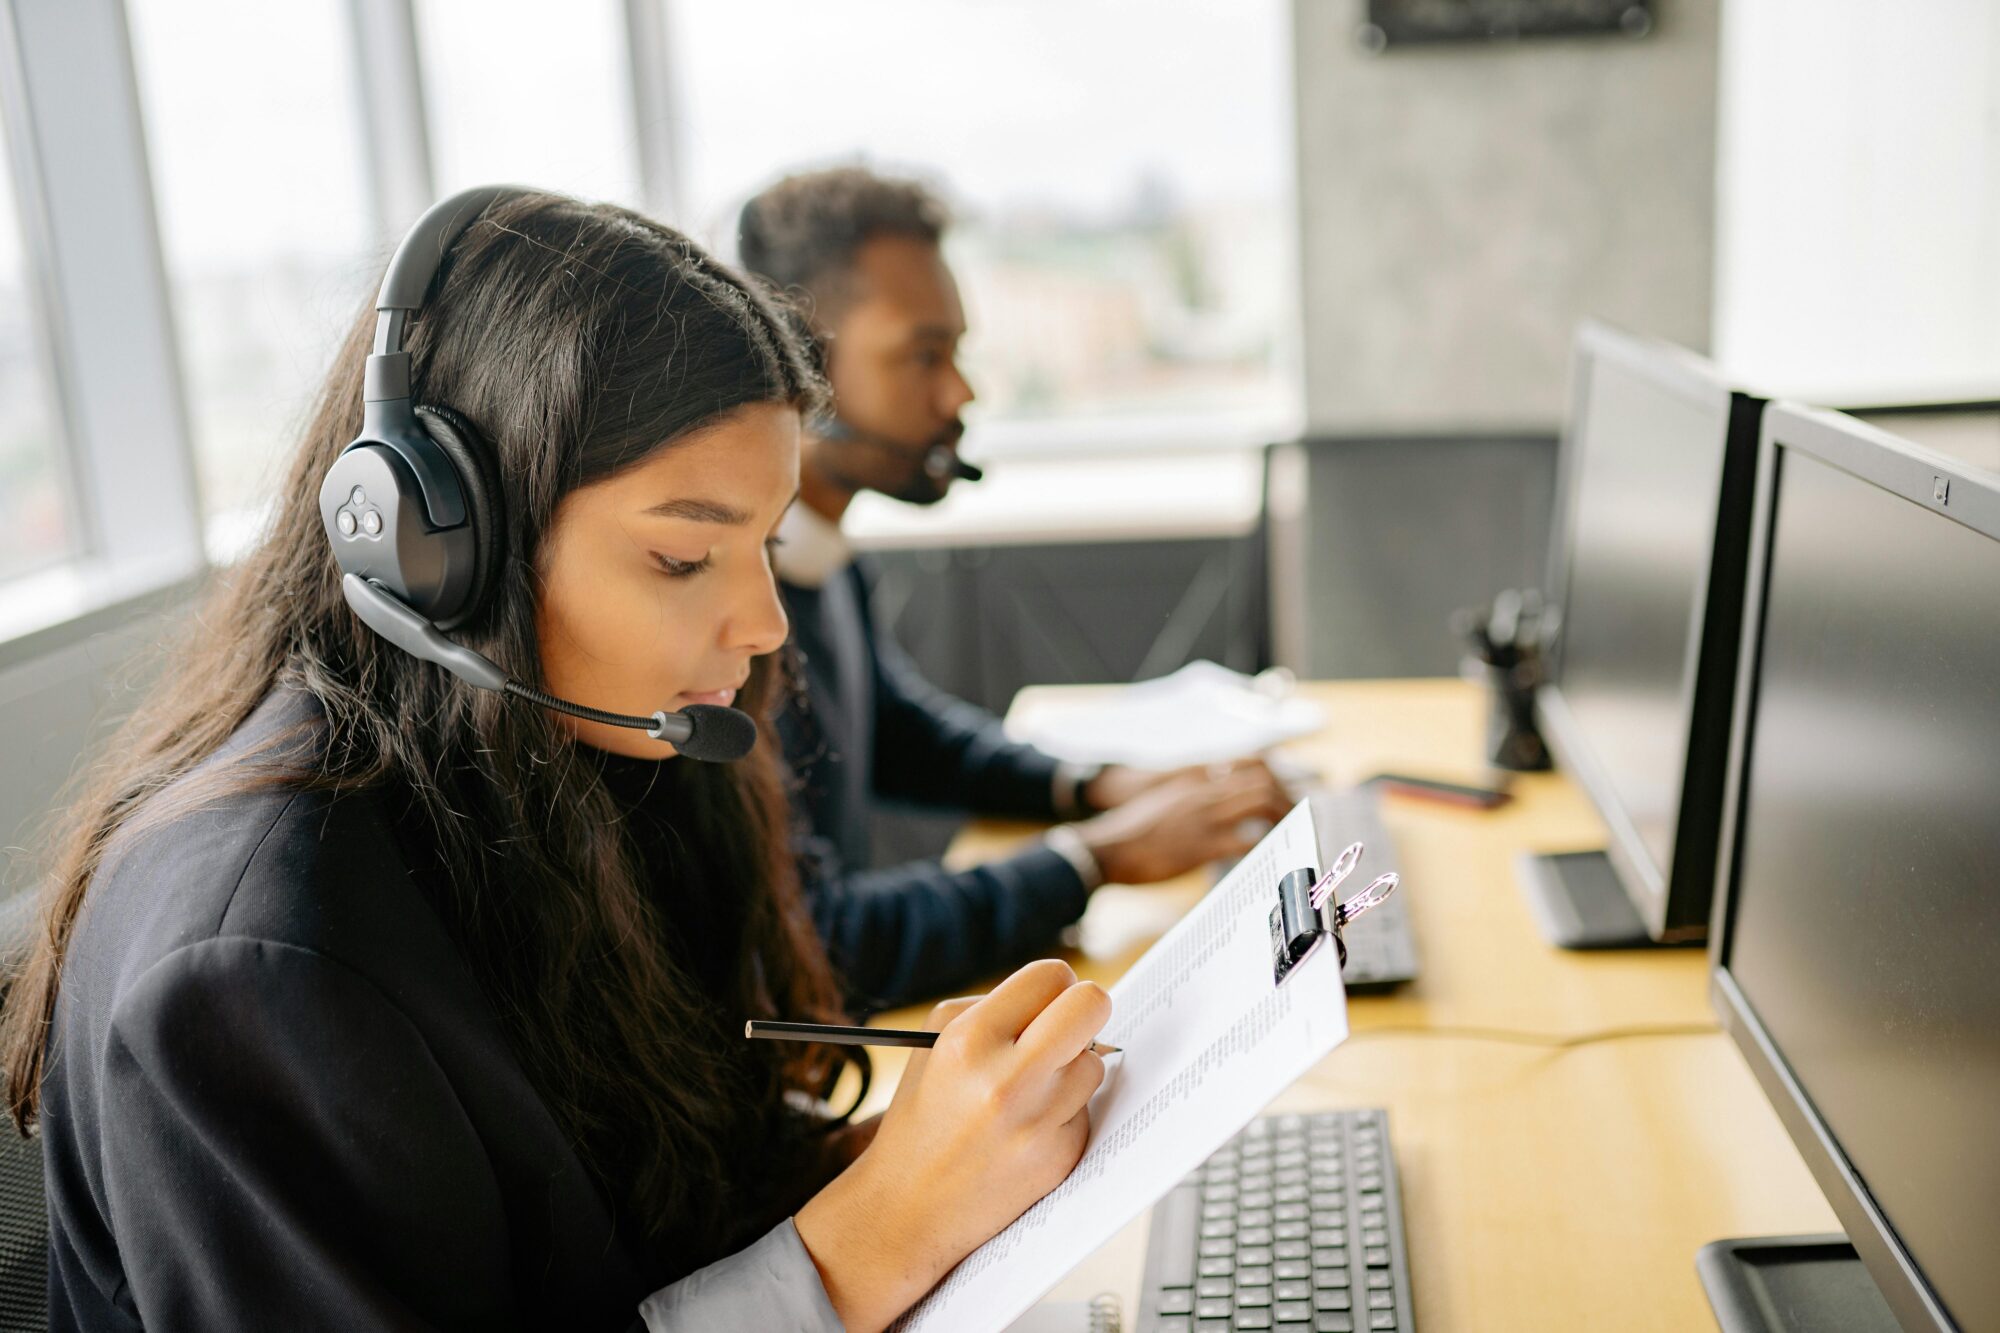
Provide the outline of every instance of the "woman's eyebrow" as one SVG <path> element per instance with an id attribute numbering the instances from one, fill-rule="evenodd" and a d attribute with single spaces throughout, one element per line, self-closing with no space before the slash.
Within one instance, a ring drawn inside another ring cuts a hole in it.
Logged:
<path id="1" fill-rule="evenodd" d="M 664 501 L 643 511 L 648 515 L 735 526 L 739 526 L 749 522 L 751 516 L 744 511 L 717 501 L 692 498 L 677 498 Z"/>

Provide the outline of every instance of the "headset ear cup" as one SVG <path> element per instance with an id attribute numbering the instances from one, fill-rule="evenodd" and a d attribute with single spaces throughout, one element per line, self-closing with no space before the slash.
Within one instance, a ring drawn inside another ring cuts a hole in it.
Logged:
<path id="1" fill-rule="evenodd" d="M 453 630 L 470 622 L 480 613 L 494 585 L 506 548 L 506 517 L 496 456 L 469 421 L 448 407 L 426 405 L 414 409 L 430 437 L 449 458 L 462 484 L 474 552 L 473 578 L 459 611 L 437 622 L 440 629 Z"/>

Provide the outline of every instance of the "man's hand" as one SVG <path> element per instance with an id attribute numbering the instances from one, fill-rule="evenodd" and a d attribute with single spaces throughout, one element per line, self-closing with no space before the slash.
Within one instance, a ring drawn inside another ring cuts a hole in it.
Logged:
<path id="1" fill-rule="evenodd" d="M 1166 774 L 1112 810 L 1072 826 L 1096 859 L 1107 883 L 1142 884 L 1170 878 L 1205 864 L 1248 852 L 1261 834 L 1288 812 L 1292 802 L 1261 761 L 1236 766 L 1213 778 L 1202 768 Z"/>
<path id="2" fill-rule="evenodd" d="M 1280 797 L 1285 797 L 1284 786 L 1261 757 L 1252 757 L 1220 764 L 1198 765 L 1172 770 L 1157 770 L 1110 764 L 1083 786 L 1079 793 L 1086 808 L 1100 812 L 1112 810 L 1163 784 L 1180 779 L 1204 778 L 1211 781 L 1229 778 L 1245 772 L 1257 772 Z"/>

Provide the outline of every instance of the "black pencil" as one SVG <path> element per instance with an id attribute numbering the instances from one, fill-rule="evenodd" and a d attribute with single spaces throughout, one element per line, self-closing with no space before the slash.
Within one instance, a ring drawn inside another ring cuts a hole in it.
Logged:
<path id="1" fill-rule="evenodd" d="M 808 1041 L 832 1044 L 892 1047 L 931 1048 L 940 1034 L 932 1031 L 832 1025 L 768 1020 L 748 1020 L 745 1026 L 745 1038 Z M 1094 1042 L 1089 1049 L 1101 1056 L 1120 1053 L 1121 1048 Z"/>

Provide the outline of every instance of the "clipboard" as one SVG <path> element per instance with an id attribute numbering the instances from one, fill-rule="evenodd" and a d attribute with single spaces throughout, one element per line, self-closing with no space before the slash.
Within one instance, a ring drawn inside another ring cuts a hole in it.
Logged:
<path id="1" fill-rule="evenodd" d="M 1125 971 L 1111 989 L 1115 1012 L 1102 1037 L 1125 1050 L 1092 1100 L 1090 1143 L 1067 1179 L 957 1266 L 935 1289 L 891 1326 L 898 1333 L 1000 1333 L 1078 1264 L 1176 1186 L 1232 1135 L 1345 1040 L 1349 1031 L 1341 969 L 1331 955 L 1344 951 L 1340 930 L 1391 892 L 1398 881 L 1377 884 L 1341 904 L 1335 892 L 1360 862 L 1360 847 L 1343 853 L 1324 875 L 1312 869 L 1322 855 L 1309 801 L 1301 801 L 1199 902 Z"/>

